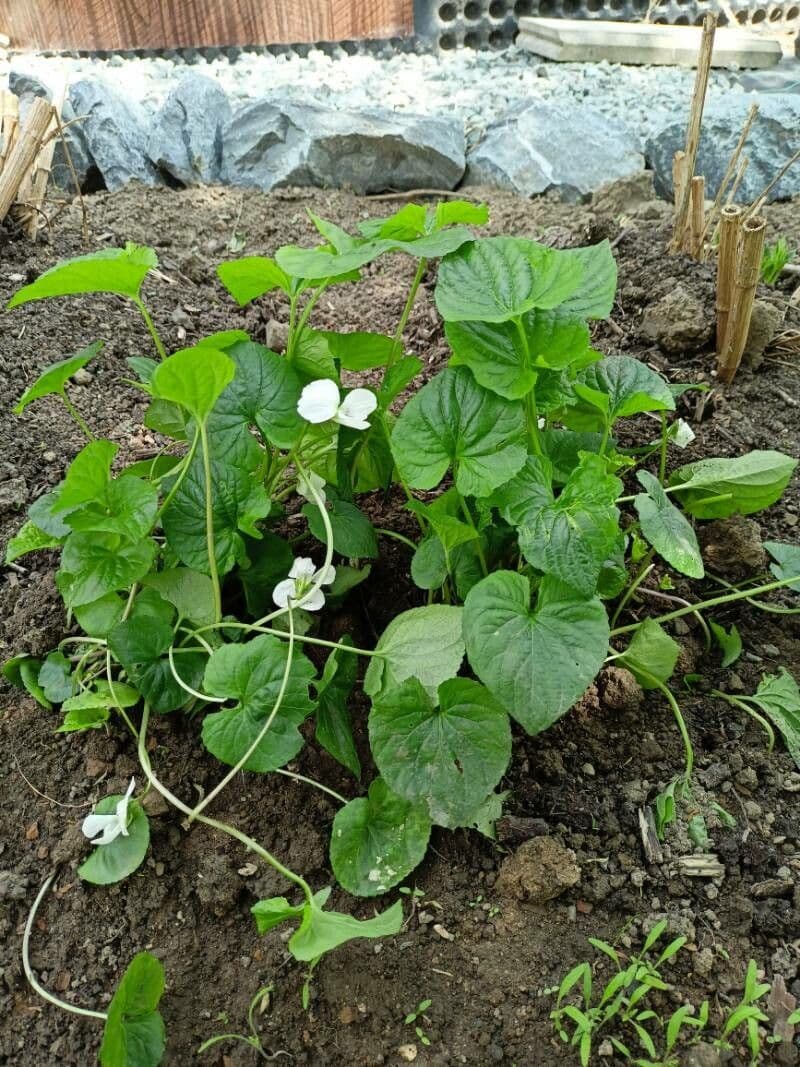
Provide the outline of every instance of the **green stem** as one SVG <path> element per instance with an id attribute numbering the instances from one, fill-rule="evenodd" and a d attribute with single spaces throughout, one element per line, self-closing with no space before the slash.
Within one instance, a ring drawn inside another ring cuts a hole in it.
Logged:
<path id="1" fill-rule="evenodd" d="M 219 622 L 222 616 L 221 595 L 221 589 L 216 557 L 213 515 L 213 490 L 211 474 L 211 464 L 207 430 L 205 422 L 199 422 L 198 429 L 201 440 L 205 486 L 205 504 L 206 538 L 209 572 L 213 586 L 215 617 L 215 621 Z"/>
<path id="2" fill-rule="evenodd" d="M 178 472 L 176 480 L 165 497 L 156 515 L 156 522 L 158 522 L 176 494 L 190 466 L 196 452 L 197 446 L 201 437 L 199 428 L 196 432 L 189 450 L 186 454 L 182 463 L 180 471 Z"/>
<path id="3" fill-rule="evenodd" d="M 287 631 L 264 626 L 257 623 L 243 623 L 226 620 L 220 623 L 207 625 L 194 631 L 187 631 L 191 635 L 201 641 L 200 634 L 215 629 L 239 629 L 250 632 L 273 635 L 287 639 L 289 635 Z M 368 650 L 350 645 L 334 642 L 306 635 L 294 634 L 294 641 L 332 649 L 337 649 L 347 653 L 367 657 L 376 657 L 381 658 L 383 654 L 375 650 Z"/>
<path id="4" fill-rule="evenodd" d="M 133 298 L 135 303 L 141 314 L 159 355 L 161 359 L 167 359 L 167 353 L 165 348 L 156 329 L 152 319 L 145 305 L 141 299 L 137 298 Z"/>
<path id="5" fill-rule="evenodd" d="M 259 856 L 286 879 L 301 889 L 308 905 L 313 904 L 313 894 L 307 882 L 284 865 L 275 857 L 253 839 L 235 827 L 202 814 L 195 815 L 198 821 L 233 837 L 241 842 L 245 847 Z M 193 816 L 193 809 L 186 805 L 161 783 L 154 773 L 146 745 L 146 738 L 150 712 L 149 704 L 145 703 L 142 716 L 138 742 L 138 759 L 151 786 L 157 790 L 169 803 L 188 816 Z"/>
<path id="6" fill-rule="evenodd" d="M 462 495 L 459 492 L 458 497 L 462 514 L 475 535 L 475 541 L 476 549 L 479 560 L 484 576 L 488 576 L 489 572 L 479 532 L 475 526 L 471 513 Z"/>
<path id="7" fill-rule="evenodd" d="M 659 679 L 645 670 L 639 668 L 638 673 L 644 677 L 652 686 L 660 690 L 670 705 L 675 717 L 683 742 L 685 753 L 685 770 L 684 779 L 687 784 L 690 780 L 693 772 L 694 756 L 693 747 L 683 715 L 677 701 L 669 688 Z"/>
<path id="8" fill-rule="evenodd" d="M 659 472 L 659 482 L 663 484 L 666 474 L 666 468 L 668 444 L 668 426 L 666 413 L 662 412 L 661 417 L 661 436 L 660 449 Z"/>
<path id="9" fill-rule="evenodd" d="M 800 608 L 790 608 L 774 605 L 765 604 L 748 597 L 747 602 L 757 609 L 768 613 L 782 615 L 793 615 L 800 614 Z M 707 577 L 725 588 L 738 591 L 738 587 L 717 576 L 709 573 L 708 572 Z M 749 593 L 751 590 L 744 590 Z"/>
<path id="10" fill-rule="evenodd" d="M 789 578 L 772 582 L 750 589 L 717 597 L 691 605 L 657 617 L 652 620 L 660 624 L 702 610 L 745 599 L 791 585 L 800 581 L 800 575 Z M 611 630 L 611 636 L 617 636 L 634 631 L 642 624 L 640 622 Z"/>
<path id="11" fill-rule="evenodd" d="M 301 774 L 289 771 L 283 768 L 276 768 L 274 773 L 276 773 L 311 786 L 327 794 L 335 799 L 344 806 L 348 803 L 347 799 L 334 790 Z"/>
<path id="12" fill-rule="evenodd" d="M 543 455 L 539 437 L 538 414 L 535 392 L 535 381 L 525 396 L 524 401 L 529 441 L 532 450 L 538 457 Z M 532 371 L 530 359 L 530 349 L 528 339 L 521 315 L 512 320 L 517 330 L 524 355 L 524 364 L 526 372 Z"/>
<path id="13" fill-rule="evenodd" d="M 710 694 L 722 699 L 743 711 L 761 725 L 767 735 L 767 751 L 772 752 L 775 745 L 775 734 L 771 725 L 768 720 L 746 702 L 752 699 L 748 697 L 738 697 L 728 694 L 716 689 L 712 689 Z"/>
<path id="14" fill-rule="evenodd" d="M 44 1000 L 70 1013 L 81 1016 L 104 1020 L 108 1018 L 107 1013 L 78 1007 L 57 997 L 41 986 L 36 977 L 31 966 L 29 949 L 31 935 L 38 910 L 52 883 L 57 873 L 57 869 L 51 872 L 42 885 L 36 897 L 28 915 L 23 934 L 22 947 L 22 957 L 24 971 L 29 983 L 36 993 Z"/>
<path id="15" fill-rule="evenodd" d="M 396 361 L 398 356 L 402 350 L 403 337 L 415 302 L 419 287 L 427 267 L 427 261 L 424 257 L 419 260 L 409 293 L 394 336 L 394 343 L 384 371 L 382 384 L 385 384 L 387 376 Z"/>
<path id="16" fill-rule="evenodd" d="M 307 301 L 299 319 L 294 327 L 290 324 L 290 334 L 287 344 L 287 361 L 291 363 L 294 357 L 298 343 L 307 324 L 310 314 L 319 298 L 328 286 L 329 283 L 327 278 L 312 294 Z"/>
<path id="17" fill-rule="evenodd" d="M 651 548 L 644 556 L 639 570 L 620 600 L 611 618 L 611 626 L 613 627 L 620 615 L 635 593 L 637 589 L 650 573 L 655 565 L 651 561 L 655 550 Z"/>
<path id="18" fill-rule="evenodd" d="M 375 527 L 375 532 L 381 535 L 395 540 L 408 546 L 412 551 L 416 551 L 417 545 L 409 538 L 404 535 L 386 528 Z"/>
<path id="19" fill-rule="evenodd" d="M 70 400 L 63 388 L 58 392 L 68 412 L 78 426 L 87 437 L 89 441 L 95 441 L 96 437 L 80 413 Z"/>

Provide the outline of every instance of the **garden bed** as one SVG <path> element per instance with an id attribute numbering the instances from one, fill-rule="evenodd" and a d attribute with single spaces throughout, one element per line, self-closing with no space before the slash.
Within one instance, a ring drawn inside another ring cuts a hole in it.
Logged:
<path id="1" fill-rule="evenodd" d="M 697 752 L 696 794 L 733 814 L 736 827 L 708 826 L 726 876 L 714 882 L 679 874 L 673 860 L 694 850 L 682 820 L 667 829 L 663 865 L 645 862 L 638 813 L 682 768 L 682 745 L 668 705 L 658 693 L 637 710 L 612 708 L 594 686 L 576 709 L 545 733 L 531 739 L 515 728 L 506 821 L 496 844 L 472 831 L 434 832 L 426 860 L 405 883 L 423 891 L 399 936 L 351 943 L 325 958 L 315 975 L 308 1012 L 300 1004 L 304 970 L 289 958 L 278 930 L 259 938 L 248 910 L 257 899 L 286 892 L 280 877 L 255 866 L 236 842 L 198 826 L 186 834 L 167 805 L 151 804 L 152 849 L 136 876 L 109 889 L 87 885 L 74 872 L 87 851 L 79 822 L 98 798 L 123 789 L 138 770 L 135 747 L 121 731 L 57 736 L 58 718 L 15 690 L 4 689 L 1 728 L 0 932 L 3 940 L 0 1058 L 21 1065 L 89 1063 L 99 1043 L 99 1024 L 61 1013 L 34 997 L 21 971 L 20 936 L 32 898 L 55 863 L 64 864 L 34 928 L 33 964 L 44 985 L 82 1006 L 102 1007 L 134 952 L 148 948 L 164 962 L 169 986 L 162 1007 L 169 1037 L 167 1064 L 187 1064 L 210 1035 L 243 1027 L 249 1001 L 261 985 L 275 988 L 258 1023 L 267 1052 L 287 1051 L 295 1064 L 364 1066 L 401 1063 L 397 1049 L 415 1043 L 417 1065 L 537 1065 L 576 1062 L 554 1037 L 545 988 L 555 985 L 572 965 L 593 956 L 586 937 L 634 940 L 661 914 L 690 941 L 671 972 L 676 1002 L 736 1004 L 750 957 L 800 996 L 798 932 L 800 928 L 800 777 L 782 745 L 768 755 L 762 733 L 749 717 L 707 693 L 711 688 L 752 693 L 763 674 L 784 666 L 800 678 L 800 622 L 735 605 L 721 609 L 716 620 L 740 629 L 746 652 L 730 671 L 718 670 L 719 654 L 705 655 L 691 616 L 671 630 L 684 647 L 675 683 Z M 307 207 L 351 231 L 369 214 L 389 214 L 403 202 L 362 200 L 344 193 L 126 190 L 90 200 L 91 249 L 137 241 L 155 246 L 165 278 L 147 282 L 147 301 L 169 348 L 180 348 L 213 331 L 241 327 L 264 343 L 287 308 L 273 295 L 238 311 L 213 275 L 235 232 L 243 236 L 246 254 L 270 254 L 284 242 L 312 243 Z M 50 302 L 3 317 L 0 548 L 21 525 L 23 506 L 57 483 L 82 442 L 58 404 L 45 401 L 17 420 L 8 410 L 44 366 L 101 337 L 106 351 L 73 391 L 73 399 L 97 432 L 118 442 L 125 462 L 153 453 L 156 437 L 140 430 L 144 401 L 127 385 L 126 357 L 151 353 L 148 334 L 113 297 Z M 637 356 L 673 382 L 712 382 L 714 300 L 713 267 L 665 256 L 667 205 L 641 204 L 622 228 L 614 211 L 490 194 L 491 232 L 533 237 L 562 245 L 615 239 L 620 278 L 612 323 L 595 324 L 592 343 L 602 351 Z M 687 393 L 678 408 L 697 436 L 678 462 L 763 448 L 798 454 L 800 356 L 772 350 L 756 372 L 744 370 L 724 393 Z M 336 804 L 296 781 L 241 774 L 215 806 L 214 815 L 246 830 L 318 888 L 331 883 L 326 844 Z M 0 591 L 0 659 L 22 650 L 44 656 L 66 632 L 52 554 L 38 554 L 4 575 Z M 397 541 L 384 540 L 370 577 L 324 625 L 326 638 L 348 633 L 367 649 L 397 613 L 425 602 L 409 576 L 409 551 Z M 403 257 L 385 257 L 366 267 L 362 283 L 328 291 L 314 313 L 318 329 L 395 331 L 415 265 Z M 547 904 L 524 903 L 494 887 L 502 860 L 532 836 L 550 835 L 576 853 L 581 882 Z M 220 779 L 220 766 L 201 746 L 191 722 L 172 715 L 154 723 L 152 757 L 164 782 L 188 801 Z M 12 242 L 3 247 L 2 301 L 57 260 L 84 252 L 76 207 L 59 219 L 47 244 Z M 405 342 L 425 362 L 424 381 L 445 365 L 449 352 L 433 302 L 434 271 L 429 272 L 411 317 Z M 796 480 L 777 505 L 755 517 L 765 540 L 795 541 L 800 505 Z M 296 768 L 350 797 L 359 792 L 354 778 L 312 743 Z M 373 494 L 366 508 L 376 525 L 414 534 L 400 495 Z M 800 245 L 798 202 L 767 208 L 771 232 Z M 664 324 L 658 305 L 680 285 L 695 314 Z M 256 1052 L 232 1045 L 205 1054 L 206 1063 L 256 1063 Z M 429 998 L 426 1048 L 403 1017 Z M 649 441 L 658 431 L 644 418 L 625 425 L 625 444 Z M 336 907 L 367 918 L 374 906 L 334 890 Z M 777 898 L 753 894 L 753 885 L 776 877 L 792 886 Z M 355 710 L 361 761 L 368 758 L 365 705 Z M 677 576 L 675 594 L 696 597 L 699 586 Z M 681 676 L 698 673 L 703 681 L 681 689 Z"/>

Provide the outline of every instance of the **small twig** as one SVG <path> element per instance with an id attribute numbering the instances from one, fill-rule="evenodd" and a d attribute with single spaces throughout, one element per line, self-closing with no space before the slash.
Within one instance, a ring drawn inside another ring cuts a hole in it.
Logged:
<path id="1" fill-rule="evenodd" d="M 33 793 L 51 803 L 63 808 L 74 809 L 81 809 L 92 805 L 92 801 L 88 801 L 80 804 L 72 804 L 61 802 L 45 794 L 35 787 L 26 776 L 22 770 L 16 754 L 12 754 L 18 772 L 26 784 L 32 791 Z"/>
<path id="2" fill-rule="evenodd" d="M 367 194 L 366 199 L 376 201 L 402 199 L 412 199 L 417 196 L 432 196 L 461 199 L 466 199 L 480 202 L 481 198 L 462 190 L 454 191 L 441 189 L 419 188 L 401 192 L 392 192 L 377 194 Z"/>
<path id="3" fill-rule="evenodd" d="M 731 156 L 728 166 L 720 184 L 713 204 L 708 216 L 702 238 L 703 245 L 707 240 L 709 231 L 716 224 L 725 192 L 730 182 L 735 179 L 740 155 L 759 110 L 758 104 L 752 104 L 741 132 L 739 140 Z"/>
<path id="4" fill-rule="evenodd" d="M 61 138 L 62 145 L 66 162 L 71 175 L 80 204 L 82 216 L 82 234 L 85 245 L 89 240 L 88 213 L 78 177 L 67 141 L 64 135 L 64 131 L 66 127 L 62 122 L 57 109 L 56 108 L 55 117 L 57 131 Z"/>
<path id="5" fill-rule="evenodd" d="M 758 214 L 766 201 L 769 193 L 773 190 L 790 168 L 800 157 L 800 149 L 798 149 L 766 187 L 762 191 L 747 210 L 745 214 L 745 219 L 749 219 Z"/>

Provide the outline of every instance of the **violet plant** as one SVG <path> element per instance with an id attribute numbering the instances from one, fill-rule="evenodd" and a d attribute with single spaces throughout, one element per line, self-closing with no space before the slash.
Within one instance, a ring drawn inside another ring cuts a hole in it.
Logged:
<path id="1" fill-rule="evenodd" d="M 43 662 L 23 653 L 5 665 L 5 674 L 48 708 L 61 705 L 61 732 L 122 728 L 134 738 L 145 791 L 156 790 L 186 819 L 228 834 L 286 879 L 291 895 L 258 901 L 251 910 L 260 933 L 292 923 L 288 952 L 312 970 L 324 955 L 349 940 L 394 935 L 403 923 L 401 900 L 365 921 L 328 908 L 331 885 L 316 889 L 246 833 L 209 815 L 209 808 L 241 770 L 295 777 L 339 803 L 331 831 L 330 864 L 338 884 L 357 897 L 378 897 L 398 886 L 423 859 L 433 826 L 491 829 L 504 797 L 496 792 L 511 758 L 512 722 L 533 736 L 547 729 L 577 702 L 606 662 L 613 659 L 670 702 L 687 748 L 682 787 L 691 783 L 692 746 L 679 706 L 668 685 L 680 649 L 662 626 L 672 619 L 797 583 L 800 568 L 643 622 L 615 625 L 656 558 L 694 580 L 706 575 L 692 522 L 767 508 L 779 498 L 797 462 L 773 450 L 683 465 L 666 478 L 667 453 L 686 433 L 673 414 L 681 390 L 629 356 L 603 356 L 591 346 L 589 322 L 609 315 L 616 287 L 616 266 L 608 244 L 560 251 L 514 236 L 475 239 L 470 227 L 486 222 L 486 208 L 457 201 L 426 208 L 412 203 L 388 218 L 366 221 L 356 237 L 312 215 L 324 242 L 317 248 L 282 247 L 273 258 L 249 257 L 219 265 L 219 278 L 240 307 L 276 289 L 288 300 L 290 325 L 285 354 L 274 353 L 235 329 L 168 355 L 140 293 L 157 260 L 154 251 L 132 245 L 63 262 L 14 295 L 9 306 L 78 293 L 112 293 L 128 299 L 144 318 L 159 358 L 131 358 L 132 384 L 148 397 L 145 425 L 162 436 L 164 448 L 150 459 L 119 467 L 115 442 L 98 439 L 69 399 L 68 378 L 101 350 L 100 342 L 44 372 L 16 408 L 51 394 L 61 397 L 88 439 L 56 489 L 37 500 L 7 552 L 9 562 L 41 548 L 60 552 L 57 583 L 71 619 L 70 633 Z M 422 603 L 395 616 L 372 649 L 319 636 L 320 615 L 367 578 L 382 536 L 395 536 L 410 548 L 410 572 Z M 395 335 L 319 331 L 310 325 L 315 304 L 329 287 L 358 282 L 360 269 L 387 252 L 411 255 L 418 265 Z M 88 882 L 109 885 L 137 871 L 149 848 L 149 820 L 133 783 L 126 795 L 103 798 L 84 825 L 94 847 L 78 872 Z M 228 770 L 198 803 L 185 802 L 161 781 L 147 745 L 151 719 L 170 714 L 190 714 L 205 748 Z M 304 747 L 303 723 L 315 719 L 315 740 L 362 783 L 348 704 L 361 660 L 367 662 L 362 687 L 370 701 L 369 742 L 378 774 L 354 800 L 286 768 Z M 423 366 L 402 344 L 414 300 L 430 259 L 441 259 L 435 297 L 452 353 L 449 364 L 395 413 L 395 403 Z M 421 531 L 418 541 L 374 526 L 357 504 L 360 494 L 398 484 Z M 159 1062 L 164 1046 L 154 1038 L 120 1059 L 108 1011 L 101 1063 L 145 1067 Z M 619 420 L 654 412 L 662 434 L 645 450 L 624 449 L 616 437 Z M 281 531 L 286 508 L 300 506 L 312 547 L 297 557 Z M 148 1032 L 164 979 L 140 980 Z M 378 370 L 377 388 L 345 385 L 343 374 Z M 64 1009 L 92 1015 L 42 989 L 30 968 L 25 939 L 25 969 L 41 994 Z M 305 646 L 325 649 L 329 655 L 319 676 Z M 640 491 L 625 497 L 622 477 L 635 475 Z"/>

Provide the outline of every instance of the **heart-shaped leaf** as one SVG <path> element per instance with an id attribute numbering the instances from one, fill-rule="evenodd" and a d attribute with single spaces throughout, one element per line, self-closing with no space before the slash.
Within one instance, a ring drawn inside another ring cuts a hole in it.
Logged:
<path id="1" fill-rule="evenodd" d="M 165 713 L 181 708 L 190 698 L 190 694 L 175 680 L 166 654 L 174 639 L 173 627 L 160 619 L 145 615 L 126 619 L 115 626 L 108 636 L 109 647 L 113 655 L 125 668 L 132 683 L 156 712 Z M 186 685 L 194 689 L 199 685 L 207 657 L 201 652 L 186 652 L 174 654 L 175 670 Z"/>
<path id="2" fill-rule="evenodd" d="M 431 605 L 411 609 L 396 616 L 385 629 L 376 646 L 376 655 L 371 659 L 364 678 L 364 691 L 374 700 L 412 676 L 416 677 L 433 697 L 442 682 L 457 675 L 463 659 L 465 647 L 462 632 L 462 608 L 445 605 Z"/>
<path id="3" fill-rule="evenodd" d="M 12 308 L 32 301 L 52 297 L 88 293 L 113 293 L 133 299 L 138 299 L 142 283 L 148 272 L 159 264 L 154 249 L 129 243 L 123 248 L 105 249 L 58 263 L 40 276 L 36 281 L 17 292 L 9 302 L 8 307 Z"/>
<path id="4" fill-rule="evenodd" d="M 553 503 L 554 498 L 552 489 L 553 471 L 552 465 L 548 459 L 529 455 L 524 465 L 512 479 L 498 488 L 486 499 L 486 503 L 498 509 L 503 519 L 510 524 L 518 527 L 530 520 L 544 508 Z"/>
<path id="5" fill-rule="evenodd" d="M 144 585 L 157 591 L 161 597 L 175 607 L 180 617 L 191 621 L 201 626 L 213 623 L 215 619 L 215 610 L 213 585 L 208 575 L 183 567 L 179 567 L 148 575 L 143 581 Z"/>
<path id="6" fill-rule="evenodd" d="M 236 369 L 234 362 L 224 352 L 205 346 L 196 346 L 176 352 L 159 365 L 152 376 L 151 385 L 153 396 L 177 404 L 186 410 L 199 422 L 204 423 L 225 389 L 233 379 Z"/>
<path id="7" fill-rule="evenodd" d="M 335 551 L 348 558 L 375 558 L 378 554 L 377 536 L 371 522 L 354 504 L 335 498 L 331 490 L 325 505 L 333 534 L 333 546 Z M 323 544 L 327 543 L 327 536 L 324 524 L 316 504 L 310 503 L 303 506 L 302 513 L 307 519 L 310 531 Z"/>
<path id="8" fill-rule="evenodd" d="M 464 607 L 464 631 L 469 662 L 480 679 L 508 711 L 531 735 L 541 732 L 566 713 L 583 694 L 598 672 L 607 654 L 609 627 L 605 610 L 599 598 L 586 599 L 548 575 L 540 583 L 535 610 L 531 610 L 530 582 L 521 574 L 499 570 L 484 579 L 469 592 Z"/>
<path id="9" fill-rule="evenodd" d="M 10 564 L 25 555 L 35 551 L 59 547 L 63 538 L 56 537 L 42 530 L 32 521 L 27 521 L 9 541 L 7 545 L 4 560 L 6 564 Z"/>
<path id="10" fill-rule="evenodd" d="M 666 633 L 662 627 L 653 619 L 646 619 L 637 629 L 624 655 L 619 662 L 632 672 L 644 689 L 654 689 L 669 680 L 674 671 L 680 651 L 678 643 Z"/>
<path id="11" fill-rule="evenodd" d="M 131 799 L 128 804 L 127 835 L 120 834 L 107 844 L 95 846 L 88 858 L 78 868 L 78 874 L 83 880 L 100 885 L 109 885 L 125 879 L 140 866 L 146 855 L 150 839 L 149 820 L 138 801 Z M 94 813 L 103 815 L 115 813 L 118 802 L 124 799 L 122 795 L 114 795 L 103 798 L 94 808 Z"/>
<path id="12" fill-rule="evenodd" d="M 506 712 L 483 686 L 471 680 L 460 678 L 448 680 L 439 687 L 437 708 L 417 679 L 412 677 L 374 703 L 369 719 L 370 745 L 380 773 L 393 792 L 414 803 L 426 805 L 433 823 L 451 828 L 471 824 L 475 810 L 501 779 L 511 757 L 511 728 Z"/>
<path id="13" fill-rule="evenodd" d="M 59 576 L 59 588 L 68 606 L 75 608 L 93 602 L 111 592 L 126 589 L 146 575 L 151 568 L 155 557 L 155 543 L 149 539 L 127 544 L 119 534 L 74 532 L 66 541 L 63 548 Z"/>
<path id="14" fill-rule="evenodd" d="M 234 707 L 207 714 L 203 722 L 202 737 L 205 747 L 222 762 L 235 766 L 256 739 L 274 710 L 286 668 L 288 653 L 287 643 L 272 635 L 262 635 L 244 644 L 225 646 L 215 651 L 208 662 L 203 683 L 205 693 L 237 701 Z M 283 766 L 300 751 L 305 741 L 298 728 L 314 709 L 307 690 L 315 672 L 313 667 L 303 654 L 295 649 L 283 698 L 265 736 L 245 764 L 245 769 L 265 773 Z"/>
<path id="15" fill-rule="evenodd" d="M 136 955 L 129 965 L 109 1005 L 99 1057 L 102 1067 L 158 1067 L 162 1060 L 166 1043 L 165 1027 L 157 1008 L 164 991 L 164 972 L 160 961 L 148 953 L 144 952 Z"/>
<path id="16" fill-rule="evenodd" d="M 647 492 L 636 495 L 634 503 L 639 517 L 642 534 L 658 553 L 672 566 L 682 573 L 697 579 L 704 577 L 704 566 L 700 550 L 694 530 L 686 518 L 672 503 L 658 480 L 646 470 L 640 470 L 636 477 Z"/>
<path id="17" fill-rule="evenodd" d="M 337 812 L 332 828 L 330 852 L 331 865 L 338 881 L 347 891 L 359 896 L 378 896 L 403 880 L 424 858 L 430 834 L 431 822 L 424 806 L 414 804 L 393 794 L 382 779 L 378 778 L 371 784 L 367 796 L 352 800 Z"/>
<path id="18" fill-rule="evenodd" d="M 612 356 L 594 363 L 579 372 L 573 386 L 574 392 L 589 410 L 582 420 L 580 411 L 569 411 L 570 424 L 579 429 L 590 429 L 597 425 L 610 426 L 619 418 L 632 416 L 643 412 L 675 410 L 675 401 L 667 382 L 645 364 L 634 358 L 626 356 Z M 598 412 L 595 416 L 590 415 L 592 411 Z"/>
<path id="19" fill-rule="evenodd" d="M 291 292 L 291 282 L 285 272 L 269 257 L 253 256 L 219 264 L 217 268 L 217 273 L 223 285 L 238 304 L 243 307 L 253 300 L 277 288 L 288 294 Z"/>
<path id="20" fill-rule="evenodd" d="M 401 474 L 408 484 L 418 489 L 431 489 L 439 484 L 449 468 L 454 466 L 456 487 L 464 495 L 485 496 L 507 481 L 522 467 L 526 457 L 524 412 L 521 403 L 503 400 L 479 386 L 467 368 L 460 367 L 444 370 L 417 393 L 405 406 L 391 435 L 392 451 Z"/>

